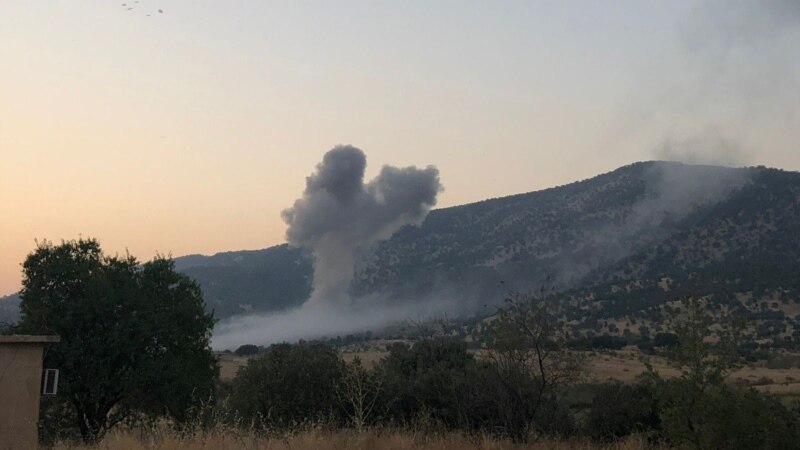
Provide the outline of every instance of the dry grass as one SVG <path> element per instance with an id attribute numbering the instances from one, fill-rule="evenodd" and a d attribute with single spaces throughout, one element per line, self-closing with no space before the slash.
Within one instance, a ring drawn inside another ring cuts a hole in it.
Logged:
<path id="1" fill-rule="evenodd" d="M 637 351 L 632 349 L 627 348 L 619 351 L 593 352 L 587 359 L 587 363 L 588 375 L 590 379 L 600 382 L 612 380 L 626 382 L 632 382 L 640 375 L 645 372 L 646 367 L 641 358 L 641 354 Z M 670 366 L 664 358 L 652 357 L 649 360 L 655 370 L 664 377 L 673 377 L 679 374 L 678 370 Z"/>
<path id="2" fill-rule="evenodd" d="M 587 358 L 588 374 L 590 379 L 601 382 L 610 380 L 626 382 L 632 382 L 647 369 L 641 358 L 641 353 L 634 349 L 627 348 L 619 351 L 596 352 Z M 729 375 L 729 380 L 756 387 L 759 391 L 780 394 L 796 394 L 800 392 L 800 368 L 796 367 L 788 369 L 774 369 L 759 365 L 748 365 L 734 371 Z M 653 368 L 664 377 L 668 378 L 679 375 L 679 371 L 669 364 L 665 358 L 659 357 L 649 357 L 648 359 Z"/>
<path id="3" fill-rule="evenodd" d="M 763 393 L 768 393 L 776 395 L 789 395 L 796 394 L 800 393 L 800 383 L 776 383 L 772 384 L 754 386 L 755 389 Z"/>
<path id="4" fill-rule="evenodd" d="M 587 375 L 590 380 L 601 382 L 612 380 L 624 382 L 632 382 L 647 369 L 642 360 L 642 354 L 635 347 L 627 347 L 623 350 L 590 352 L 587 358 Z M 733 372 L 730 376 L 730 380 L 741 382 L 746 385 L 756 385 L 760 391 L 778 394 L 800 394 L 800 366 L 787 369 L 774 369 L 766 367 L 762 364 L 745 366 Z M 221 379 L 230 381 L 235 375 L 237 370 L 248 362 L 246 357 L 228 356 L 220 359 Z M 367 367 L 372 366 L 388 353 L 384 351 L 371 349 L 366 351 L 346 351 L 341 354 L 347 362 L 358 356 Z M 678 375 L 679 371 L 670 365 L 664 357 L 647 357 L 654 369 L 663 376 L 668 378 Z M 766 379 L 773 382 L 764 384 L 759 382 Z"/>
<path id="5" fill-rule="evenodd" d="M 342 353 L 342 357 L 345 361 L 350 362 L 356 357 L 360 359 L 363 365 L 368 368 L 373 367 L 383 358 L 388 355 L 388 351 L 374 350 L 365 350 L 367 351 L 352 352 L 346 351 Z"/>
<path id="6" fill-rule="evenodd" d="M 218 356 L 218 361 L 220 368 L 220 379 L 228 381 L 233 379 L 240 368 L 246 365 L 248 361 L 248 357 L 241 357 L 230 354 L 222 354 Z"/>
<path id="7" fill-rule="evenodd" d="M 278 438 L 261 437 L 245 431 L 221 430 L 204 433 L 182 435 L 165 428 L 138 432 L 128 431 L 111 432 L 97 447 L 63 444 L 56 445 L 53 450 L 151 450 L 155 449 L 174 450 L 336 450 L 348 449 L 365 450 L 393 450 L 420 449 L 443 450 L 521 450 L 525 449 L 538 450 L 585 449 L 629 450 L 651 448 L 640 438 L 634 437 L 612 445 L 602 446 L 585 441 L 540 441 L 529 444 L 514 444 L 510 442 L 482 437 L 471 437 L 458 434 L 433 434 L 391 430 L 376 430 L 359 433 L 348 431 L 329 432 L 320 430 L 313 430 Z"/>

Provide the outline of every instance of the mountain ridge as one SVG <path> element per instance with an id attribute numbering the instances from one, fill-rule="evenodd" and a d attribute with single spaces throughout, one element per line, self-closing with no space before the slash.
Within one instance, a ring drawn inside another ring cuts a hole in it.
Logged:
<path id="1" fill-rule="evenodd" d="M 762 335 L 799 341 L 800 319 L 800 284 L 793 275 L 800 272 L 800 173 L 762 167 L 732 168 L 658 161 L 633 163 L 597 176 L 559 186 L 433 210 L 419 227 L 407 226 L 360 258 L 352 288 L 353 297 L 395 303 L 448 301 L 458 305 L 457 311 L 465 316 L 479 311 L 482 305 L 498 303 L 509 290 L 531 290 L 547 285 L 561 296 L 567 317 L 590 333 L 638 332 L 643 327 L 656 329 L 664 310 L 680 295 L 693 294 L 708 297 L 714 305 L 732 308 L 755 319 Z M 283 244 L 262 249 L 176 257 L 176 268 L 199 281 L 208 307 L 221 318 L 242 314 L 275 312 L 299 306 L 310 294 L 312 286 L 312 257 L 307 251 Z"/>

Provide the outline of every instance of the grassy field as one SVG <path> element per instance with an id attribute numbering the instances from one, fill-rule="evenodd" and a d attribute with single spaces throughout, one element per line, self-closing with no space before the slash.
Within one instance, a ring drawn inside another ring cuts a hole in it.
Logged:
<path id="1" fill-rule="evenodd" d="M 231 354 L 225 353 L 217 355 L 220 368 L 220 379 L 227 381 L 232 380 L 235 376 L 240 367 L 246 366 L 249 357 L 242 357 Z"/>
<path id="2" fill-rule="evenodd" d="M 617 351 L 603 351 L 587 352 L 587 381 L 613 381 L 631 382 L 646 370 L 642 355 L 634 346 Z M 760 391 L 783 395 L 800 395 L 800 367 L 784 369 L 769 368 L 762 363 L 743 367 L 733 372 L 730 377 L 731 381 L 753 386 Z M 221 375 L 222 380 L 231 380 L 235 375 L 237 370 L 247 363 L 247 358 L 227 354 L 220 357 Z M 379 349 L 360 350 L 345 350 L 342 354 L 344 359 L 349 361 L 358 356 L 366 366 L 371 366 L 387 354 Z M 662 357 L 648 357 L 649 361 L 662 376 L 669 377 L 677 375 L 678 371 Z"/>
<path id="3" fill-rule="evenodd" d="M 589 378 L 596 381 L 604 381 L 613 380 L 625 382 L 631 382 L 646 369 L 641 353 L 631 347 L 619 351 L 593 352 L 588 355 L 588 364 Z M 800 392 L 800 367 L 784 369 L 769 368 L 762 364 L 743 366 L 730 375 L 730 381 L 739 382 L 768 391 L 772 389 L 788 392 Z M 657 372 L 666 377 L 676 376 L 679 371 L 673 367 L 663 357 L 648 357 L 649 361 Z"/>
<path id="4" fill-rule="evenodd" d="M 612 445 L 602 446 L 585 441 L 542 441 L 518 446 L 508 441 L 455 434 L 441 434 L 410 431 L 384 430 L 371 430 L 359 433 L 348 431 L 329 432 L 318 430 L 306 431 L 285 437 L 273 438 L 259 437 L 251 433 L 229 430 L 221 430 L 200 434 L 181 435 L 167 429 L 151 429 L 139 431 L 116 431 L 109 434 L 99 445 L 91 447 L 81 445 L 59 444 L 53 450 L 148 450 L 152 449 L 175 450 L 323 450 L 353 449 L 358 450 L 403 450 L 420 449 L 443 450 L 536 450 L 587 449 L 628 450 L 653 448 L 640 438 L 634 437 Z"/>

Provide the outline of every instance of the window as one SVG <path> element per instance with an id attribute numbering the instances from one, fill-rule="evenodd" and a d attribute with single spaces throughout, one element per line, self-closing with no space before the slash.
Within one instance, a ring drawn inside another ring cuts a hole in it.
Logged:
<path id="1" fill-rule="evenodd" d="M 59 369 L 45 369 L 43 380 L 42 395 L 56 395 L 57 391 L 58 383 Z"/>

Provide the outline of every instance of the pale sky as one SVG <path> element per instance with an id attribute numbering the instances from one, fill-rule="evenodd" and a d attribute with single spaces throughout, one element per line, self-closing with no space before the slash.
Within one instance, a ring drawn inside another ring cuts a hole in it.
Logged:
<path id="1" fill-rule="evenodd" d="M 384 165 L 437 165 L 445 188 L 438 206 L 448 206 L 540 189 L 590 177 L 636 161 L 665 158 L 736 165 L 761 165 L 800 170 L 800 3 L 793 0 L 661 1 L 311 1 L 93 0 L 49 1 L 1 0 L 0 15 L 0 295 L 19 289 L 21 263 L 39 239 L 56 240 L 96 236 L 109 254 L 127 250 L 144 261 L 159 253 L 175 255 L 262 248 L 284 242 L 285 225 L 279 214 L 301 194 L 306 179 L 325 151 L 337 144 L 352 144 L 367 152 L 369 179 Z"/>

